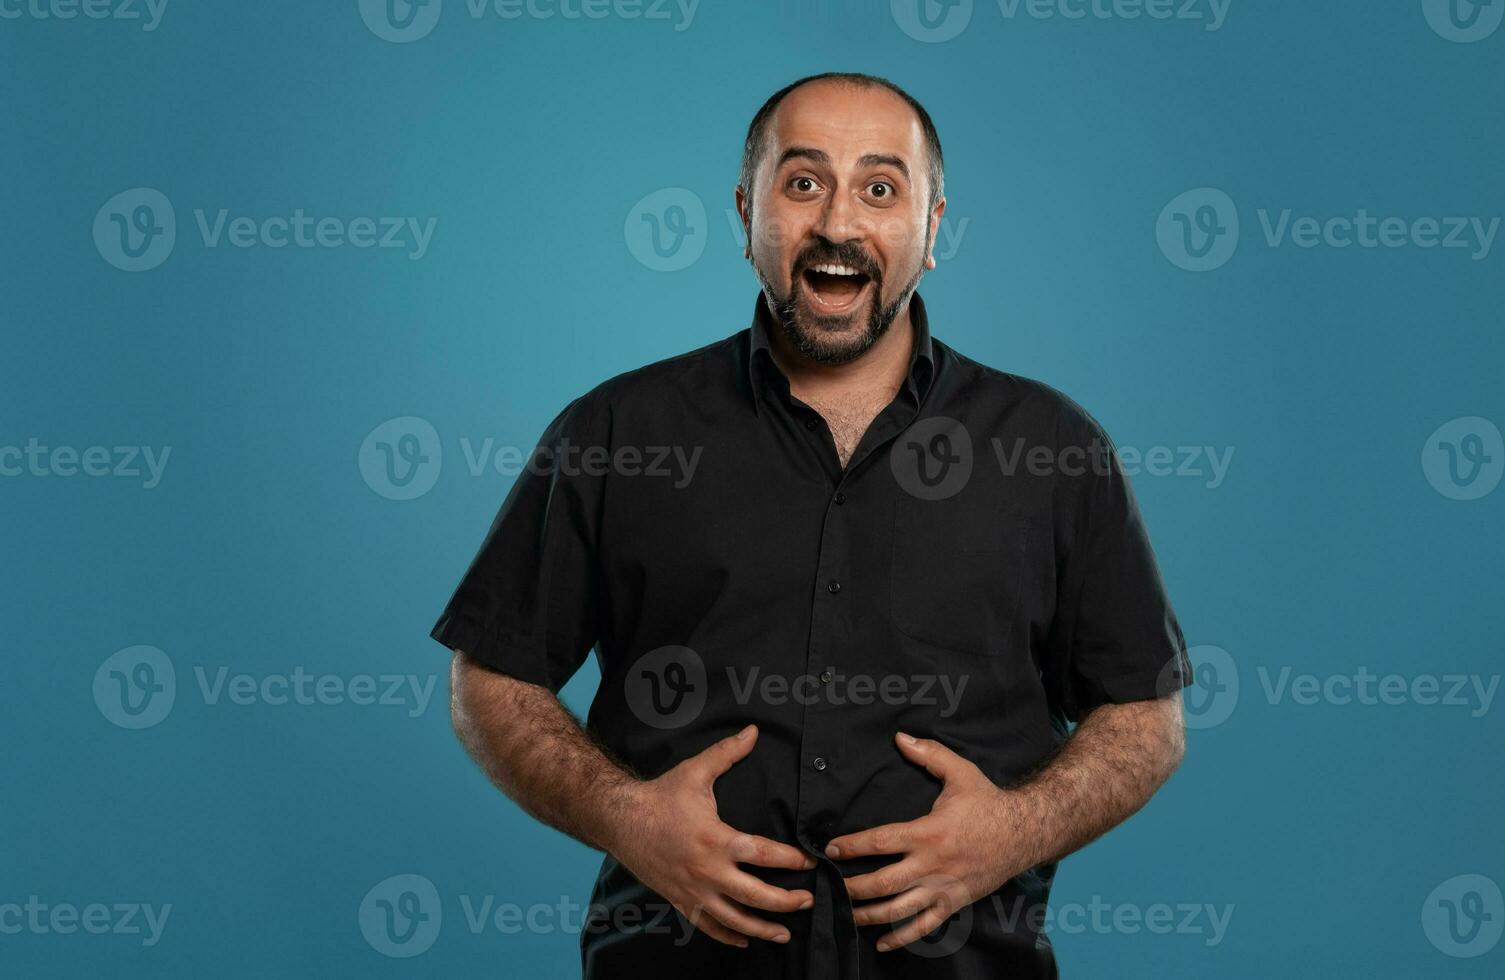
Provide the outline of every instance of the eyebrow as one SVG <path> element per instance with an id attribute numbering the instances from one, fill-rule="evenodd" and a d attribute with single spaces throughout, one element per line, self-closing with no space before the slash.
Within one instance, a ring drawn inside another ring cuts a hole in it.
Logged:
<path id="1" fill-rule="evenodd" d="M 899 171 L 907 182 L 913 183 L 909 169 L 903 159 L 893 155 L 868 153 L 859 158 L 857 162 L 861 167 L 878 166 L 889 166 Z M 830 165 L 830 156 L 824 151 L 814 147 L 793 146 L 786 149 L 780 156 L 777 162 L 776 169 L 780 168 L 791 159 L 802 158 L 818 163 Z"/>

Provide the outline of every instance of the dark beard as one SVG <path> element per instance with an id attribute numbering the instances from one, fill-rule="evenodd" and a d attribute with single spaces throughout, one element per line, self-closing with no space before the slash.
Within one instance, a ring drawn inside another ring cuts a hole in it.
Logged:
<path id="1" fill-rule="evenodd" d="M 923 275 L 923 261 L 912 278 L 888 306 L 882 305 L 883 280 L 880 272 L 871 275 L 875 299 L 870 305 L 866 327 L 854 342 L 846 346 L 834 346 L 825 340 L 825 335 L 836 331 L 848 323 L 847 318 L 812 316 L 800 313 L 793 294 L 800 281 L 797 275 L 791 277 L 790 294 L 781 297 L 759 269 L 758 273 L 768 302 L 790 344 L 803 356 L 817 363 L 837 365 L 851 362 L 861 357 L 881 339 L 904 308 Z"/>

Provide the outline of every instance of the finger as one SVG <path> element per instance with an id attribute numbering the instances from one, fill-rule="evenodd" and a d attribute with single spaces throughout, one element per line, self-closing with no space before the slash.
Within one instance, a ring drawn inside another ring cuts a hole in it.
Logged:
<path id="1" fill-rule="evenodd" d="M 895 895 L 913 887 L 924 874 L 924 870 L 913 856 L 871 872 L 846 878 L 845 883 L 849 896 L 855 900 L 877 899 Z"/>
<path id="2" fill-rule="evenodd" d="M 826 855 L 832 859 L 885 854 L 905 853 L 911 848 L 919 820 L 900 823 L 888 824 L 832 839 L 825 849 Z"/>
<path id="3" fill-rule="evenodd" d="M 929 773 L 944 782 L 962 776 L 972 764 L 966 759 L 936 740 L 916 738 L 900 731 L 894 738 L 901 753 L 911 761 L 923 766 Z"/>
<path id="4" fill-rule="evenodd" d="M 812 857 L 793 847 L 761 836 L 740 832 L 729 829 L 733 835 L 728 843 L 727 851 L 735 862 L 767 867 L 794 870 L 809 870 L 815 867 L 816 862 Z"/>
<path id="5" fill-rule="evenodd" d="M 735 931 L 717 920 L 703 907 L 697 907 L 692 914 L 685 914 L 682 909 L 680 911 L 694 929 L 721 943 L 741 948 L 747 948 L 750 941 L 748 937 Z"/>
<path id="6" fill-rule="evenodd" d="M 942 895 L 937 903 L 928 907 L 908 923 L 880 938 L 877 944 L 878 951 L 883 952 L 907 945 L 928 935 L 943 925 L 951 915 L 950 904 Z"/>
<path id="7" fill-rule="evenodd" d="M 755 725 L 748 725 L 736 734 L 723 738 L 705 749 L 691 760 L 708 782 L 712 782 L 749 754 L 757 740 L 757 729 Z"/>
<path id="8" fill-rule="evenodd" d="M 853 907 L 853 918 L 855 923 L 861 926 L 899 922 L 919 914 L 936 902 L 936 893 L 930 889 L 922 887 L 916 887 L 881 901 Z"/>
<path id="9" fill-rule="evenodd" d="M 806 890 L 787 890 L 771 885 L 752 875 L 736 869 L 720 883 L 726 894 L 743 905 L 770 911 L 791 913 L 813 907 L 813 894 Z"/>
<path id="10" fill-rule="evenodd" d="M 708 905 L 708 910 L 715 918 L 728 927 L 749 937 L 780 943 L 788 943 L 790 936 L 789 931 L 783 926 L 753 916 L 725 898 L 716 897 Z"/>

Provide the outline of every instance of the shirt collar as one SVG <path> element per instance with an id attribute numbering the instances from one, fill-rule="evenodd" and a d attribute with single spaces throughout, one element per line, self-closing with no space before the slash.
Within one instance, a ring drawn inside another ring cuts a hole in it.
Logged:
<path id="1" fill-rule="evenodd" d="M 764 381 L 776 374 L 782 380 L 782 374 L 772 356 L 770 335 L 773 330 L 782 329 L 770 311 L 764 294 L 760 291 L 757 295 L 753 319 L 750 328 L 750 341 L 746 371 L 750 384 L 755 411 L 760 408 Z M 910 295 L 909 314 L 914 332 L 915 342 L 905 383 L 918 402 L 929 389 L 935 370 L 935 356 L 924 303 L 917 290 Z M 763 374 L 770 370 L 774 375 Z"/>

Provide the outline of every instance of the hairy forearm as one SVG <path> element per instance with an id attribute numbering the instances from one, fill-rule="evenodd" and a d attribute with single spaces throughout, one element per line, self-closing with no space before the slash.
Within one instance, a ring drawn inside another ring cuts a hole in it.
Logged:
<path id="1" fill-rule="evenodd" d="M 632 791 L 641 784 L 638 776 L 605 751 L 548 689 L 487 670 L 457 652 L 452 664 L 451 683 L 452 716 L 456 733 L 466 750 L 499 789 L 535 818 L 599 850 L 612 852 L 619 828 L 632 807 Z"/>
<path id="2" fill-rule="evenodd" d="M 1057 860 L 1091 842 L 1138 811 L 1174 771 L 1185 749 L 1180 697 L 1178 693 L 1165 698 L 1101 706 L 1089 714 L 1047 764 L 1027 780 L 1004 791 L 1012 805 L 1004 808 L 1006 840 L 1028 841 L 1026 868 Z"/>

